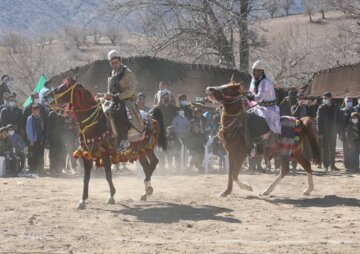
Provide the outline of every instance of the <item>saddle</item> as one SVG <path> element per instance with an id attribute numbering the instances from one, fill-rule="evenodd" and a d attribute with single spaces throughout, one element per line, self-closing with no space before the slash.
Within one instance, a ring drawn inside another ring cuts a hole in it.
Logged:
<path id="1" fill-rule="evenodd" d="M 246 124 L 251 138 L 255 144 L 262 140 L 262 136 L 270 132 L 270 129 L 265 119 L 266 118 L 261 117 L 257 115 L 253 112 L 247 112 L 246 115 Z"/>

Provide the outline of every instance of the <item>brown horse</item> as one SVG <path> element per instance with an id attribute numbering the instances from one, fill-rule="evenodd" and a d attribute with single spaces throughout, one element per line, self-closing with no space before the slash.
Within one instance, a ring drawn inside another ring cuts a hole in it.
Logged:
<path id="1" fill-rule="evenodd" d="M 224 146 L 228 153 L 229 166 L 228 183 L 226 190 L 219 195 L 224 198 L 232 192 L 233 181 L 242 189 L 252 191 L 252 187 L 245 183 L 240 182 L 238 176 L 243 163 L 247 156 L 250 152 L 250 148 L 246 144 L 244 136 L 247 126 L 247 115 L 244 102 L 245 101 L 244 90 L 241 84 L 237 84 L 232 81 L 228 84 L 217 87 L 208 87 L 206 90 L 208 95 L 222 104 L 223 108 L 221 119 L 222 128 L 218 133 L 223 142 Z M 307 173 L 308 181 L 308 187 L 302 194 L 309 195 L 314 188 L 312 175 L 311 164 L 302 156 L 301 149 L 304 137 L 308 138 L 312 149 L 314 162 L 318 163 L 320 160 L 320 152 L 318 143 L 315 137 L 311 119 L 309 118 L 302 118 L 300 121 L 299 140 L 298 145 L 291 148 L 291 154 Z M 270 186 L 260 194 L 264 195 L 268 195 L 273 191 L 275 187 L 289 171 L 289 163 L 288 156 L 281 156 L 281 170 L 280 174 Z M 257 128 L 257 126 L 248 126 L 251 128 Z M 267 154 L 267 156 L 272 156 L 272 154 Z"/>
<path id="2" fill-rule="evenodd" d="M 154 153 L 154 149 L 156 145 L 165 150 L 167 145 L 165 131 L 163 124 L 162 115 L 159 109 L 153 109 L 148 118 L 148 126 L 145 140 L 136 143 L 132 143 L 126 152 L 116 153 L 113 144 L 113 136 L 109 127 L 107 119 L 102 110 L 101 104 L 95 100 L 93 94 L 82 85 L 78 84 L 73 78 L 68 78 L 60 86 L 44 95 L 47 102 L 51 100 L 49 106 L 55 110 L 61 106 L 67 105 L 68 111 L 79 123 L 79 140 L 82 147 L 73 154 L 76 157 L 82 158 L 84 163 L 84 177 L 83 194 L 77 208 L 84 209 L 86 201 L 88 197 L 88 188 L 91 170 L 94 161 L 98 167 L 103 166 L 105 170 L 105 174 L 110 188 L 110 197 L 107 202 L 109 204 L 115 204 L 114 196 L 116 191 L 112 181 L 111 163 L 115 164 L 121 162 L 133 161 L 138 160 L 143 168 L 145 175 L 145 194 L 142 195 L 141 200 L 145 200 L 152 194 L 151 177 L 159 161 Z"/>

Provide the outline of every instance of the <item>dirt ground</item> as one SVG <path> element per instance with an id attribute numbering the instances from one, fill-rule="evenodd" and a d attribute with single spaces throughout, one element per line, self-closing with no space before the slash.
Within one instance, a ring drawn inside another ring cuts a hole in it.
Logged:
<path id="1" fill-rule="evenodd" d="M 108 195 L 108 186 L 101 172 L 97 172 L 92 178 L 90 184 L 90 198 L 86 209 L 80 211 L 76 209 L 82 190 L 82 176 L 69 177 L 11 178 L 0 178 L 0 253 L 360 253 L 360 175 L 352 175 L 343 173 L 323 175 L 320 171 L 314 176 L 315 190 L 311 196 L 305 197 L 301 194 L 306 186 L 306 176 L 299 172 L 285 178 L 269 198 L 257 195 L 274 179 L 274 175 L 258 174 L 241 174 L 241 179 L 252 184 L 255 192 L 246 192 L 235 187 L 232 195 L 226 198 L 220 198 L 216 195 L 225 189 L 227 175 L 153 176 L 154 193 L 148 202 L 138 201 L 144 189 L 142 180 L 130 172 L 126 175 L 115 175 L 114 183 L 117 189 L 116 205 L 105 205 Z"/>

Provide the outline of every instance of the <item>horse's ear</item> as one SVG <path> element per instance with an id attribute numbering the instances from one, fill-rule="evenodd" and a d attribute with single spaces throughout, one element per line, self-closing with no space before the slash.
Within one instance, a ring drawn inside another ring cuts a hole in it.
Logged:
<path id="1" fill-rule="evenodd" d="M 231 83 L 234 85 L 234 72 L 231 77 L 230 82 Z"/>

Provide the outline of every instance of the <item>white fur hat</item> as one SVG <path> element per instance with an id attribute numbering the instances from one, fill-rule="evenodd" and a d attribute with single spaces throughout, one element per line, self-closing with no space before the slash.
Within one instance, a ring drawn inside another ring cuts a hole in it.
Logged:
<path id="1" fill-rule="evenodd" d="M 109 51 L 108 55 L 108 59 L 109 61 L 114 58 L 119 57 L 117 58 L 121 58 L 120 53 L 116 50 L 112 50 L 110 51 Z"/>
<path id="2" fill-rule="evenodd" d="M 265 65 L 263 61 L 259 60 L 258 60 L 253 64 L 252 69 L 265 70 Z"/>

